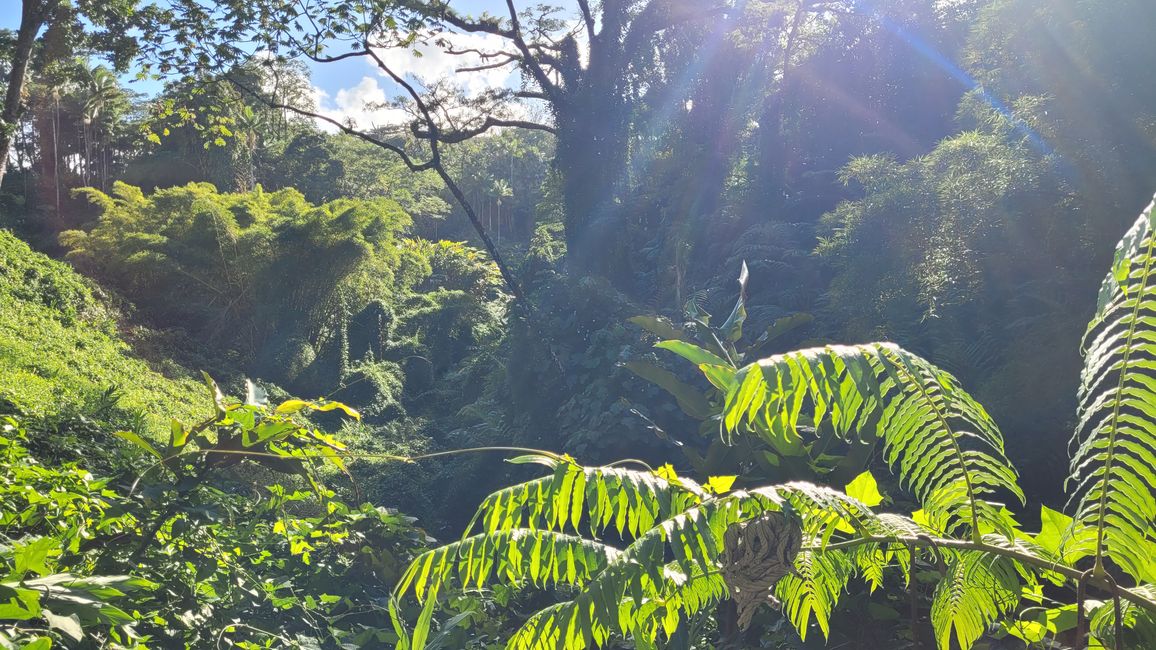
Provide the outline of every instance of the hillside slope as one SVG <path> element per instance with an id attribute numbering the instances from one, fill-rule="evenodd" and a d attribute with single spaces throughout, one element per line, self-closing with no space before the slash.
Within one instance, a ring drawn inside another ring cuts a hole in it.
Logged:
<path id="1" fill-rule="evenodd" d="M 0 412 L 13 411 L 44 417 L 114 408 L 120 420 L 136 420 L 152 434 L 168 428 L 169 415 L 188 422 L 205 416 L 204 389 L 192 372 L 166 361 L 163 375 L 154 365 L 139 357 L 118 333 L 116 314 L 100 296 L 95 285 L 68 266 L 34 251 L 9 232 L 0 230 Z M 111 389 L 118 398 L 114 407 L 108 396 Z"/>

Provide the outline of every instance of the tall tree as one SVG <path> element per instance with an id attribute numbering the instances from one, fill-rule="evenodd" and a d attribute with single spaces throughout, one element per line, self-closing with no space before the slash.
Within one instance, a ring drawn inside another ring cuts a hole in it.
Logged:
<path id="1" fill-rule="evenodd" d="M 12 49 L 3 106 L 0 110 L 0 183 L 6 171 L 9 155 L 19 121 L 26 109 L 25 98 L 30 64 L 41 33 L 47 26 L 67 34 L 72 45 L 70 56 L 86 51 L 98 51 L 107 55 L 118 69 L 124 69 L 135 53 L 137 43 L 128 32 L 139 14 L 136 0 L 42 0 L 22 0 L 20 25 Z"/>
<path id="2" fill-rule="evenodd" d="M 673 26 L 720 16 L 729 4 L 722 0 L 704 3 L 685 0 L 609 0 L 596 4 L 580 0 L 565 8 L 534 7 L 519 9 L 508 0 L 504 16 L 468 16 L 452 8 L 443 0 L 338 0 L 222 2 L 209 9 L 188 0 L 173 2 L 170 25 L 177 25 L 181 37 L 160 42 L 154 49 L 162 69 L 198 72 L 221 67 L 251 54 L 240 42 L 257 42 L 273 56 L 306 58 L 316 62 L 333 62 L 359 56 L 370 60 L 406 94 L 406 106 L 414 117 L 407 130 L 424 141 L 423 152 L 409 151 L 365 128 L 317 115 L 345 131 L 395 151 L 414 172 L 432 168 L 441 177 L 512 284 L 516 284 L 490 239 L 489 231 L 443 163 L 442 145 L 461 142 L 498 128 L 523 128 L 556 133 L 558 143 L 555 165 L 561 174 L 566 216 L 566 236 L 571 266 L 611 277 L 620 276 L 630 255 L 627 240 L 619 236 L 624 216 L 619 203 L 626 184 L 632 108 L 647 89 L 646 79 L 658 71 L 651 56 L 655 40 Z M 462 59 L 462 71 L 519 70 L 524 80 L 520 89 L 501 88 L 471 99 L 441 83 L 422 83 L 388 62 L 388 50 L 422 45 Z M 544 102 L 549 120 L 528 119 L 510 101 L 519 99 Z M 172 42 L 184 43 L 190 66 L 171 63 L 180 47 Z M 471 35 L 483 41 L 462 39 Z"/>

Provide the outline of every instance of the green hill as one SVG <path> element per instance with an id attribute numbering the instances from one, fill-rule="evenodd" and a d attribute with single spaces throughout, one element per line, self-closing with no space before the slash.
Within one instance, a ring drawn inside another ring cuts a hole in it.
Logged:
<path id="1" fill-rule="evenodd" d="M 0 412 L 13 410 L 31 415 L 50 416 L 72 413 L 89 413 L 98 408 L 115 408 L 121 417 L 139 414 L 146 429 L 154 433 L 168 426 L 169 415 L 188 422 L 205 416 L 204 389 L 193 373 L 171 362 L 145 360 L 119 335 L 117 317 L 94 283 L 75 272 L 70 266 L 42 255 L 8 232 L 0 231 Z M 110 406 L 109 390 L 120 399 Z"/>

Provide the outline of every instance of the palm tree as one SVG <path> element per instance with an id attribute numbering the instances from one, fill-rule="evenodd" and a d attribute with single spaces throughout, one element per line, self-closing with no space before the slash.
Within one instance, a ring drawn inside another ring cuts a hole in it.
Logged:
<path id="1" fill-rule="evenodd" d="M 512 197 L 512 189 L 509 183 L 504 179 L 498 179 L 494 180 L 491 191 L 496 198 L 497 217 L 498 223 L 497 240 L 500 244 L 502 221 L 502 210 L 501 212 L 503 198 L 507 198 Z"/>
<path id="2" fill-rule="evenodd" d="M 84 179 L 87 184 L 89 169 L 93 167 L 92 162 L 93 153 L 91 145 L 91 140 L 98 140 L 100 180 L 101 189 L 105 189 L 108 173 L 108 141 L 115 119 L 116 109 L 125 101 L 124 92 L 114 74 L 104 66 L 97 66 L 89 71 L 87 94 L 83 104 L 84 141 L 85 151 Z"/>

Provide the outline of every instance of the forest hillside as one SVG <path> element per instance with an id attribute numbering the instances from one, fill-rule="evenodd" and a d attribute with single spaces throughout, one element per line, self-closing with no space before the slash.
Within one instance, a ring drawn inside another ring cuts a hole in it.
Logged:
<path id="1" fill-rule="evenodd" d="M 0 0 L 0 635 L 0 648 L 493 649 L 935 648 L 939 650 L 1156 649 L 1156 85 L 1156 26 L 1148 0 L 567 0 L 544 4 L 487 0 Z"/>

